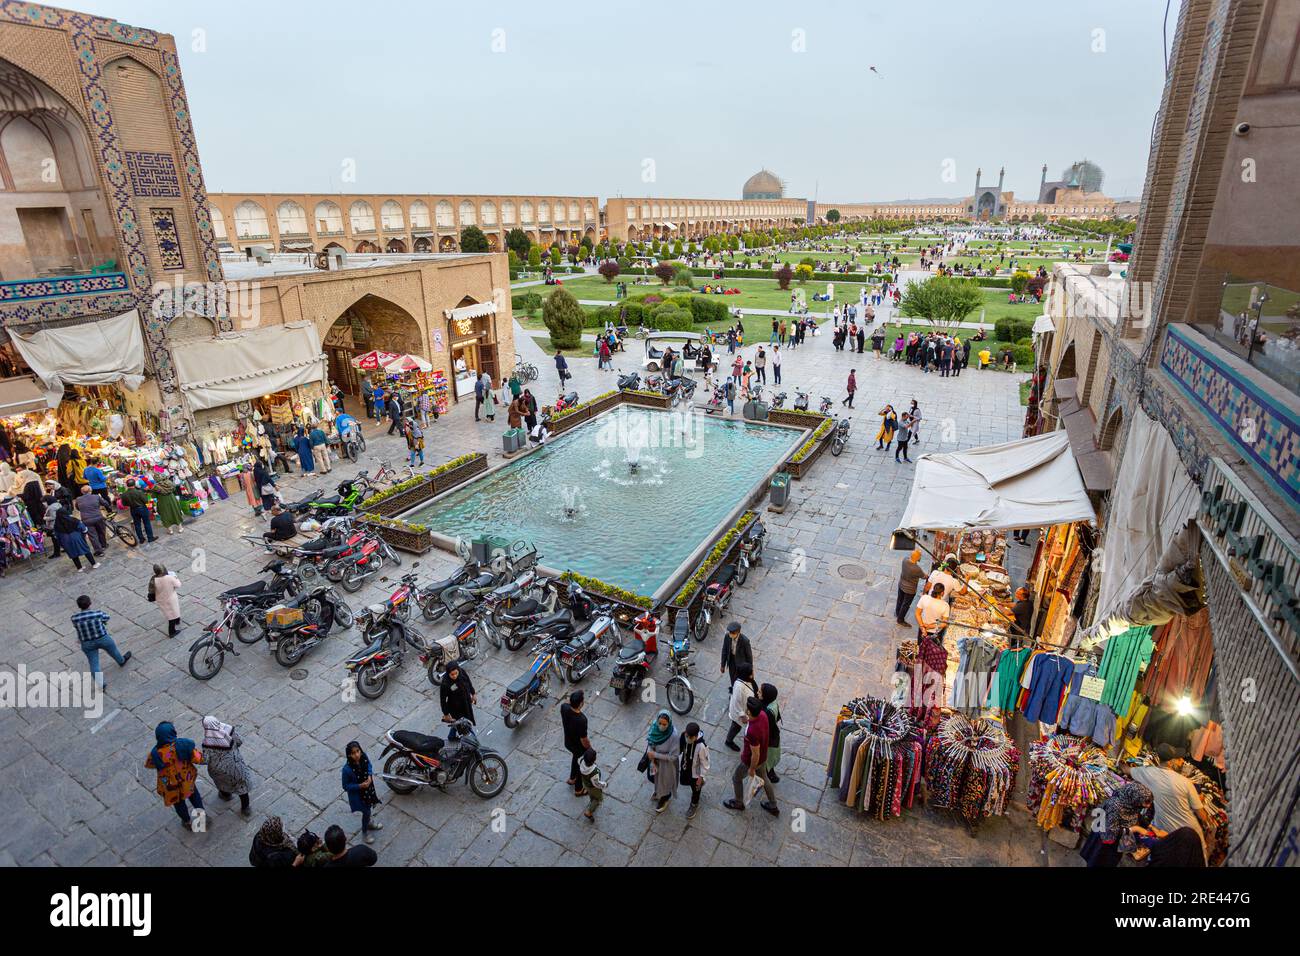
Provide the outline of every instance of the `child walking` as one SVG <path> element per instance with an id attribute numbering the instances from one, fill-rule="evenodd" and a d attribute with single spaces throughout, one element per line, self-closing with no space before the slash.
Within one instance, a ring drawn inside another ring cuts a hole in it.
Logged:
<path id="1" fill-rule="evenodd" d="M 587 747 L 578 765 L 578 771 L 582 788 L 586 790 L 589 797 L 589 804 L 583 815 L 589 820 L 594 821 L 595 812 L 603 800 L 603 792 L 607 785 L 603 780 L 600 769 L 596 764 L 597 755 L 593 748 Z"/>

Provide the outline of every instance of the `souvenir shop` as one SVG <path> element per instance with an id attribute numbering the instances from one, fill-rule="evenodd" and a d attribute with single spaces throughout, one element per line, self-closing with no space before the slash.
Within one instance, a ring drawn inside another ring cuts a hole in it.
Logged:
<path id="1" fill-rule="evenodd" d="M 448 344 L 450 351 L 456 401 L 473 395 L 476 377 L 485 373 L 497 384 L 502 376 L 502 369 L 498 354 L 495 326 L 496 306 L 491 302 L 469 304 L 446 311 Z M 441 351 L 440 332 L 435 332 L 435 349 Z"/>
<path id="2" fill-rule="evenodd" d="M 404 408 L 417 414 L 424 426 L 448 411 L 450 402 L 449 387 L 445 373 L 421 357 L 408 354 L 401 355 L 373 350 L 352 359 L 352 366 L 369 377 L 373 384 L 382 384 L 387 392 L 399 394 Z"/>
<path id="3" fill-rule="evenodd" d="M 1199 793 L 1208 825 L 1203 835 L 1208 865 L 1218 865 L 1227 853 L 1227 806 L 1222 729 L 1214 697 L 1213 654 L 1208 615 L 1195 587 L 1165 588 L 1161 612 L 1154 612 L 1150 587 L 1134 598 L 1141 612 L 1111 617 L 1107 626 L 1080 627 L 1089 594 L 1094 513 L 1064 433 L 1054 432 L 1011 443 L 921 460 L 895 545 L 898 549 L 922 548 L 926 567 L 955 554 L 960 591 L 951 597 L 949 622 L 939 642 L 908 637 L 897 648 L 893 692 L 888 701 L 863 699 L 847 704 L 838 717 L 827 775 L 847 805 L 881 818 L 900 815 L 915 803 L 912 778 L 923 779 L 929 807 L 949 811 L 974 833 L 983 819 L 1006 811 L 1009 797 L 1021 785 L 1034 824 L 1061 846 L 1080 847 L 1097 807 L 1130 780 L 1146 779 L 1157 764 L 1188 779 Z M 1006 565 L 1008 535 L 1028 529 L 1040 532 L 1023 584 L 1038 595 L 1028 629 L 1019 626 L 1014 609 L 1016 583 Z M 920 753 L 920 772 L 907 769 Z M 944 492 L 959 487 L 959 498 Z"/>

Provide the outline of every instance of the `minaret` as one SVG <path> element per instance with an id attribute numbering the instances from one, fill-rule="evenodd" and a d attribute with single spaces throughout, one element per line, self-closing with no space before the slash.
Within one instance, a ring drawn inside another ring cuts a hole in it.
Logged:
<path id="1" fill-rule="evenodd" d="M 1045 162 L 1042 167 L 1042 173 L 1040 181 L 1040 202 L 1043 189 L 1045 188 L 1046 178 L 1048 167 Z"/>
<path id="2" fill-rule="evenodd" d="M 997 191 L 995 196 L 994 215 L 1000 217 L 1004 210 L 1003 195 L 1003 185 L 1005 173 L 1005 167 L 1001 167 L 999 173 L 999 178 Z"/>

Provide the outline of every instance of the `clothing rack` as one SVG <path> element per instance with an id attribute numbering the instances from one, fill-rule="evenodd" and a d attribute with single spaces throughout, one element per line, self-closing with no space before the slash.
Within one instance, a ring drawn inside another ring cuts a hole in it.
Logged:
<path id="1" fill-rule="evenodd" d="M 1089 809 L 1098 805 L 1123 784 L 1123 780 L 1112 768 L 1106 752 L 1082 738 L 1066 734 L 1057 734 L 1029 746 L 1030 782 L 1027 806 L 1041 828 L 1047 831 L 1059 826 L 1078 832 L 1084 827 Z"/>
<path id="2" fill-rule="evenodd" d="M 852 700 L 842 708 L 838 716 L 827 768 L 829 785 L 838 788 L 839 799 L 846 805 L 881 820 L 901 816 L 903 809 L 912 807 L 922 770 L 924 734 L 915 726 L 905 710 L 879 698 L 865 697 Z"/>
<path id="3" fill-rule="evenodd" d="M 1020 752 L 1011 743 L 999 722 L 981 718 L 971 719 L 955 713 L 945 719 L 927 743 L 925 772 L 930 806 L 957 812 L 972 829 L 988 816 L 1005 814 L 1020 764 Z"/>

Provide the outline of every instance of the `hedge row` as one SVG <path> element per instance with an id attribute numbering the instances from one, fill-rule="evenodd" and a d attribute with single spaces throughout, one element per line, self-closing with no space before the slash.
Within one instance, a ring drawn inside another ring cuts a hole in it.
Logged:
<path id="1" fill-rule="evenodd" d="M 893 281 L 893 274 L 877 274 L 865 272 L 847 273 L 823 272 L 814 272 L 810 278 L 814 281 L 867 283 L 876 284 L 882 281 Z M 775 280 L 775 270 L 724 268 L 721 271 L 723 278 L 771 279 Z M 654 275 L 654 267 L 621 266 L 620 277 L 626 275 L 639 275 L 650 276 Z M 704 278 L 711 278 L 720 270 L 705 267 L 692 267 L 691 271 L 694 276 Z M 792 263 L 792 269 L 797 267 Z"/>

